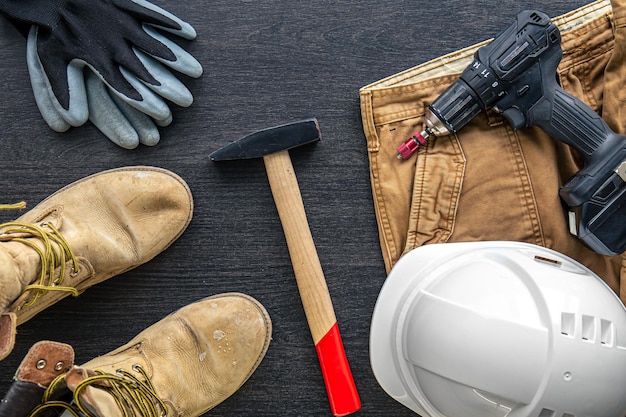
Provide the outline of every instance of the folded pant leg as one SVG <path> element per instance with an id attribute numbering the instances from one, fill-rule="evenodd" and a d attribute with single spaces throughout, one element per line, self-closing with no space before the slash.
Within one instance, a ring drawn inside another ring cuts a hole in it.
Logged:
<path id="1" fill-rule="evenodd" d="M 552 139 L 537 128 L 514 130 L 494 111 L 483 112 L 457 134 L 434 138 L 407 162 L 395 158 L 397 146 L 417 131 L 424 130 L 424 110 L 464 69 L 481 43 L 415 67 L 362 88 L 360 92 L 363 123 L 370 161 L 370 174 L 383 257 L 388 272 L 403 253 L 424 244 L 465 241 L 508 240 L 528 242 L 548 247 L 579 260 L 597 273 L 619 294 L 621 278 L 624 274 L 621 256 L 609 257 L 596 254 L 569 233 L 566 210 L 558 195 L 558 188 L 581 168 L 582 162 L 574 150 Z M 607 0 L 595 2 L 553 20 L 562 30 L 564 56 L 557 74 L 564 88 L 598 111 L 602 110 L 605 91 L 605 72 L 613 56 L 615 41 L 613 33 L 611 4 Z"/>

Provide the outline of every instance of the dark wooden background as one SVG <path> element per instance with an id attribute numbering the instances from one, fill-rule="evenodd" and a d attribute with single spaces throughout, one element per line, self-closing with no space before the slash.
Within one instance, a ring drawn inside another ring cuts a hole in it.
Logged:
<path id="1" fill-rule="evenodd" d="M 182 306 L 212 294 L 238 290 L 256 297 L 268 310 L 275 326 L 269 352 L 252 378 L 234 395 L 205 416 L 331 416 L 317 359 L 304 316 L 284 238 L 261 160 L 215 164 L 207 157 L 213 150 L 256 130 L 312 116 L 319 118 L 323 141 L 291 152 L 311 227 L 330 290 L 348 357 L 364 405 L 358 416 L 408 416 L 414 414 L 386 395 L 376 382 L 369 364 L 369 324 L 377 295 L 385 279 L 370 188 L 366 147 L 361 123 L 358 90 L 365 85 L 431 59 L 494 36 L 523 9 L 536 8 L 554 17 L 590 2 L 583 0 L 478 0 L 474 1 L 344 0 L 235 0 L 231 1 L 155 0 L 156 4 L 190 22 L 198 31 L 198 39 L 183 45 L 203 64 L 205 73 L 199 80 L 183 79 L 196 99 L 189 109 L 174 108 L 174 124 L 161 130 L 162 138 L 158 146 L 126 150 L 115 146 L 91 125 L 56 134 L 42 120 L 34 103 L 25 62 L 25 41 L 4 21 L 0 20 L 0 166 L 0 202 L 11 203 L 25 199 L 31 207 L 62 186 L 95 172 L 125 165 L 155 165 L 175 171 L 187 181 L 195 197 L 195 217 L 182 237 L 153 261 L 89 289 L 81 297 L 65 299 L 18 328 L 17 346 L 9 358 L 0 363 L 0 391 L 5 392 L 21 359 L 33 342 L 49 339 L 73 344 L 79 364 L 122 345 L 143 329 Z M 13 220 L 19 213 L 0 211 L 0 221 Z"/>

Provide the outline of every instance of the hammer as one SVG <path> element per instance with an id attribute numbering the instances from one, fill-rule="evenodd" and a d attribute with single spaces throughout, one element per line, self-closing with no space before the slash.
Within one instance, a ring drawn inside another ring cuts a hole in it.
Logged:
<path id="1" fill-rule="evenodd" d="M 255 132 L 212 153 L 209 157 L 214 161 L 256 158 L 263 158 L 271 189 L 283 228 L 304 310 L 316 349 L 333 415 L 344 416 L 359 411 L 361 404 L 344 349 L 331 299 L 308 223 L 300 191 L 288 150 L 298 146 L 320 140 L 321 135 L 316 118 L 311 118 Z"/>

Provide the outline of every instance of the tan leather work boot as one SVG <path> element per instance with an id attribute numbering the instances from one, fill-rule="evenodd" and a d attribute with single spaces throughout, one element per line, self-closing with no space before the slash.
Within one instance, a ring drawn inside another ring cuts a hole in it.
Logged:
<path id="1" fill-rule="evenodd" d="M 193 208 L 192 196 L 187 184 L 178 176 L 170 171 L 153 167 L 126 167 L 97 173 L 69 185 L 51 195 L 15 221 L 0 225 L 0 360 L 7 356 L 14 347 L 16 327 L 51 305 L 70 294 L 75 296 L 91 286 L 147 262 L 165 249 L 181 235 L 191 220 Z"/>
<path id="2" fill-rule="evenodd" d="M 149 417 L 197 417 L 214 407 L 236 392 L 258 367 L 268 348 L 272 332 L 270 317 L 262 305 L 251 297 L 238 293 L 227 293 L 206 298 L 184 307 L 144 330 L 124 346 L 73 369 L 53 382 L 44 396 L 43 403 L 31 413 L 30 417 L 42 416 L 47 410 L 67 411 L 61 416 L 116 417 L 134 416 Z M 57 402 L 48 402 L 48 397 L 57 397 L 68 389 L 73 393 L 72 399 L 62 405 Z"/>

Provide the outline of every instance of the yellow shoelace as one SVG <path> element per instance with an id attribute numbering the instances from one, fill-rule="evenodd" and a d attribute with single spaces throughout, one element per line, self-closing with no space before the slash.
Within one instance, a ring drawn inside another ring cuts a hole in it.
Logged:
<path id="1" fill-rule="evenodd" d="M 12 204 L 0 204 L 0 210 L 22 209 L 25 208 L 26 208 L 26 203 L 23 201 L 18 203 Z"/>
<path id="2" fill-rule="evenodd" d="M 70 274 L 74 275 L 78 273 L 78 260 L 60 232 L 51 223 L 43 223 L 39 225 L 19 222 L 8 222 L 0 225 L 0 241 L 15 241 L 23 243 L 37 252 L 41 259 L 42 264 L 38 283 L 26 286 L 23 292 L 33 291 L 32 296 L 23 304 L 19 308 L 30 306 L 40 297 L 50 291 L 59 291 L 68 292 L 77 297 L 81 293 L 74 288 L 62 285 L 66 270 L 66 263 L 72 260 L 72 270 Z M 13 204 L 0 204 L 0 209 L 14 209 L 25 208 L 25 202 Z M 43 249 L 32 240 L 33 237 L 43 244 Z M 58 276 L 55 272 L 56 268 L 60 269 Z"/>
<path id="3" fill-rule="evenodd" d="M 141 365 L 134 365 L 132 369 L 142 377 L 140 378 L 128 371 L 121 369 L 115 374 L 111 374 L 97 371 L 95 376 L 88 377 L 78 384 L 73 395 L 74 404 L 70 404 L 66 402 L 50 400 L 59 386 L 65 381 L 65 374 L 56 378 L 45 391 L 41 404 L 32 411 L 29 417 L 36 417 L 43 410 L 59 408 L 69 411 L 75 417 L 101 417 L 94 414 L 83 402 L 80 394 L 87 387 L 95 385 L 94 389 L 101 389 L 109 393 L 113 398 L 124 417 L 168 417 L 167 407 L 159 397 L 149 377 Z"/>

